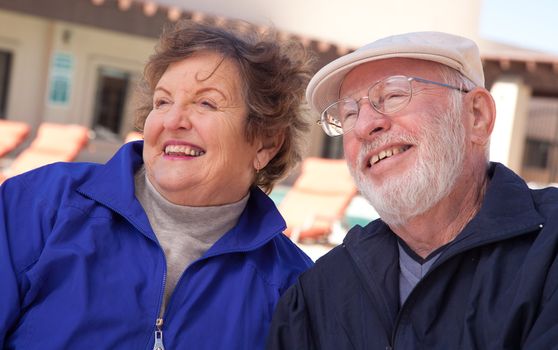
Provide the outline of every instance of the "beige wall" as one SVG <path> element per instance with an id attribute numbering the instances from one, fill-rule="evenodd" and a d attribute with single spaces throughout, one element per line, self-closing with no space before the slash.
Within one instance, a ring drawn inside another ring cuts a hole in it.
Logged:
<path id="1" fill-rule="evenodd" d="M 35 126 L 42 121 L 77 123 L 90 127 L 93 122 L 98 67 L 114 68 L 125 71 L 132 75 L 132 87 L 140 77 L 146 60 L 152 52 L 156 41 L 152 39 L 128 35 L 57 21 L 52 21 L 0 10 L 0 48 L 9 50 L 14 53 L 13 67 L 9 92 L 7 118 L 27 121 Z M 71 76 L 71 96 L 68 104 L 60 106 L 51 104 L 47 97 L 49 85 L 49 74 L 53 52 L 62 52 L 71 54 L 74 59 L 74 66 Z M 128 98 L 129 104 L 125 108 L 125 119 L 129 125 L 124 131 L 131 127 L 133 116 L 132 98 Z M 67 40 L 63 40 L 65 33 Z"/>
<path id="2" fill-rule="evenodd" d="M 525 143 L 526 127 L 528 111 L 528 107 L 531 94 L 531 90 L 529 86 L 525 85 L 520 77 L 512 76 L 505 76 L 496 81 L 491 90 L 496 106 L 497 114 L 490 145 L 490 159 L 505 164 L 517 173 L 521 173 L 522 167 L 523 154 Z"/>
<path id="3" fill-rule="evenodd" d="M 43 20 L 28 16 L 24 16 L 0 10 L 0 49 L 12 52 L 13 56 L 10 84 L 8 88 L 8 96 L 6 118 L 11 119 L 28 121 L 34 124 L 42 119 L 43 113 L 44 90 L 48 60 L 49 40 L 51 29 L 49 23 Z"/>
<path id="4" fill-rule="evenodd" d="M 145 63 L 148 57 L 152 53 L 155 40 L 110 32 L 56 21 L 53 25 L 53 52 L 57 50 L 72 54 L 75 59 L 75 72 L 73 76 L 71 101 L 68 107 L 60 107 L 47 104 L 45 108 L 45 119 L 60 122 L 76 122 L 89 126 L 93 123 L 93 113 L 95 99 L 98 68 L 103 67 L 112 68 L 128 72 L 137 80 L 141 75 Z M 132 108 L 126 108 L 125 113 L 129 114 L 124 118 L 130 121 Z M 70 33 L 70 38 L 65 44 L 63 40 L 64 32 Z"/>

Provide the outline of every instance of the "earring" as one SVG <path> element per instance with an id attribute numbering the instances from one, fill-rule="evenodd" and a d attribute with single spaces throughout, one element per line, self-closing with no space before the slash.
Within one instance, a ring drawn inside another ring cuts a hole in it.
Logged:
<path id="1" fill-rule="evenodd" d="M 258 174 L 261 168 L 261 166 L 258 158 L 256 158 L 256 174 Z"/>

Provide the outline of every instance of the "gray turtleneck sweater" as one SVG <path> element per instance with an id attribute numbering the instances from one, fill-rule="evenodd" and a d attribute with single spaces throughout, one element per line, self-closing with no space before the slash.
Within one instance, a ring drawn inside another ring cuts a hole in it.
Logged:
<path id="1" fill-rule="evenodd" d="M 167 272 L 164 297 L 161 313 L 165 310 L 169 298 L 184 270 L 194 261 L 199 258 L 218 240 L 228 231 L 235 226 L 247 203 L 249 195 L 234 203 L 219 206 L 195 207 L 177 205 L 170 202 L 161 195 L 153 186 L 147 178 L 144 166 L 135 175 L 135 194 L 147 214 L 151 226 L 164 252 L 167 266 Z"/>

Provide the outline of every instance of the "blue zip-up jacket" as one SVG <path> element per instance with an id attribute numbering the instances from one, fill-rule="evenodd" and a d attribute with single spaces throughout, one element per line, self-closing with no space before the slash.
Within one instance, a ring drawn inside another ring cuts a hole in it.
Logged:
<path id="1" fill-rule="evenodd" d="M 0 188 L 0 347 L 10 349 L 153 349 L 156 324 L 162 302 L 166 269 L 165 257 L 144 211 L 134 194 L 134 173 L 142 164 L 142 141 L 124 145 L 107 164 L 60 163 L 44 167 L 7 180 Z M 274 308 L 280 296 L 311 263 L 310 259 L 282 234 L 285 223 L 270 198 L 258 189 L 253 187 L 248 203 L 237 224 L 219 240 L 199 259 L 191 264 L 182 275 L 168 303 L 161 328 L 165 349 L 254 349 L 263 348 Z"/>
<path id="2" fill-rule="evenodd" d="M 492 164 L 489 172 L 490 180 L 481 209 L 473 219 L 444 251 L 421 281 L 415 287 L 401 307 L 399 300 L 399 274 L 397 238 L 384 222 L 377 220 L 364 227 L 355 227 L 347 236 L 342 245 L 334 249 L 316 262 L 315 266 L 301 275 L 298 281 L 280 300 L 271 328 L 267 349 L 318 349 L 322 350 L 363 349 L 558 349 L 558 189 L 531 190 L 519 177 L 501 164 Z"/>

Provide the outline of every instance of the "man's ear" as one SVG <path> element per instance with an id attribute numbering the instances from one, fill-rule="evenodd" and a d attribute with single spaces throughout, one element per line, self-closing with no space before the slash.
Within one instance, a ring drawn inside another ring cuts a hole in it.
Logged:
<path id="1" fill-rule="evenodd" d="M 282 132 L 274 133 L 275 134 L 262 137 L 257 141 L 258 148 L 254 162 L 254 169 L 258 171 L 264 168 L 278 152 L 283 144 L 285 139 L 285 134 L 283 130 Z"/>
<path id="2" fill-rule="evenodd" d="M 471 134 L 471 141 L 476 144 L 483 146 L 488 143 L 494 126 L 496 115 L 496 110 L 495 103 L 489 91 L 481 87 L 477 87 L 469 92 L 466 97 L 466 109 L 470 118 Z"/>

